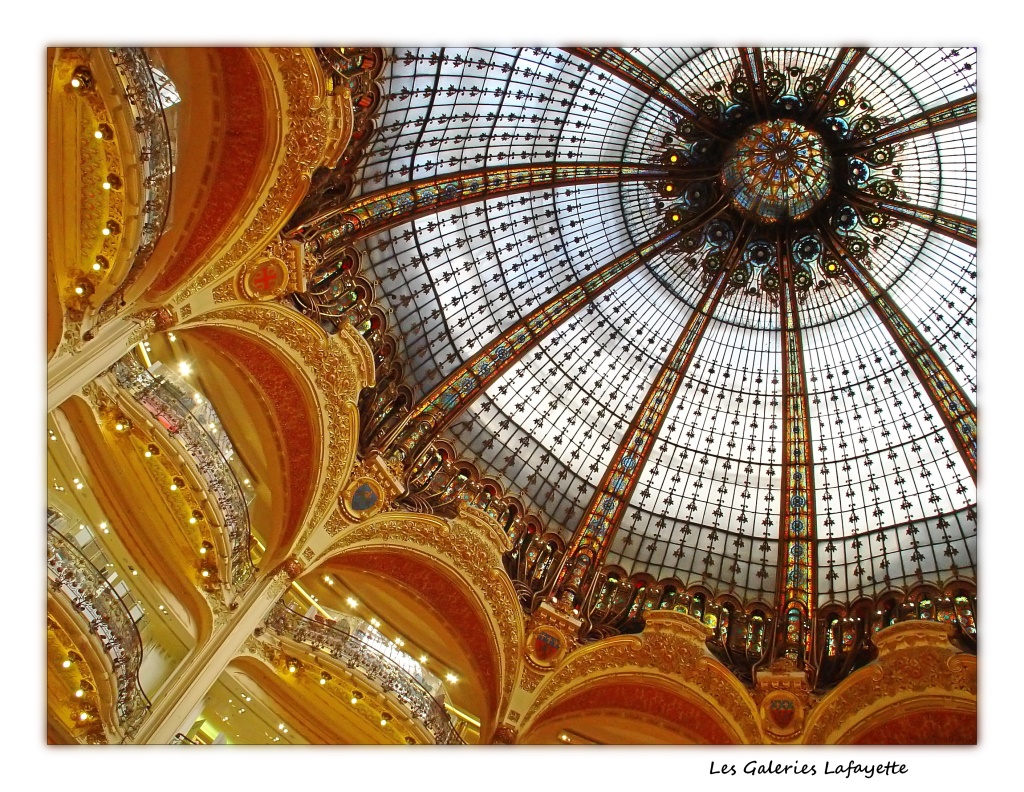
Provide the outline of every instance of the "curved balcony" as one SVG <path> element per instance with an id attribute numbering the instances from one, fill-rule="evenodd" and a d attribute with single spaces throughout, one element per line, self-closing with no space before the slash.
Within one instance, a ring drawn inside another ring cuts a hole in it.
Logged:
<path id="1" fill-rule="evenodd" d="M 143 657 L 142 639 L 127 606 L 100 571 L 96 569 L 75 544 L 48 523 L 47 528 L 47 565 L 49 585 L 54 592 L 61 592 L 88 622 L 89 629 L 97 635 L 112 663 L 116 678 L 117 690 L 116 708 L 119 728 L 126 737 L 133 734 L 146 715 L 151 705 L 140 685 L 138 675 Z"/>
<path id="2" fill-rule="evenodd" d="M 124 293 L 137 280 L 153 252 L 166 225 L 171 201 L 173 162 L 173 145 L 159 86 L 150 63 L 142 48 L 109 48 L 109 52 L 126 97 L 139 145 L 138 155 L 142 170 L 141 230 L 137 246 L 128 272 L 116 291 L 102 305 L 99 312 L 102 322 L 119 310 Z"/>
<path id="3" fill-rule="evenodd" d="M 161 424 L 169 434 L 190 456 L 210 491 L 216 498 L 221 514 L 228 542 L 230 568 L 227 577 L 236 588 L 243 586 L 252 580 L 255 569 L 250 554 L 250 519 L 244 492 L 225 450 L 224 443 L 230 451 L 229 441 L 215 439 L 185 403 L 175 389 L 163 379 L 155 376 L 132 356 L 128 355 L 113 366 L 111 371 L 119 386 L 123 389 Z M 226 439 L 226 432 L 219 435 Z"/>
<path id="4" fill-rule="evenodd" d="M 291 610 L 283 602 L 279 602 L 266 621 L 266 626 L 277 634 L 326 653 L 351 668 L 356 668 L 394 694 L 426 728 L 433 735 L 436 745 L 465 744 L 456 732 L 444 708 L 415 677 L 383 653 L 345 630 L 307 618 Z"/>

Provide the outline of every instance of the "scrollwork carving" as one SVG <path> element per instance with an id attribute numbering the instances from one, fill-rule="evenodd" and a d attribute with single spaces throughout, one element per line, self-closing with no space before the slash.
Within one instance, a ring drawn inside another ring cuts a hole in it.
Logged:
<path id="1" fill-rule="evenodd" d="M 233 278 L 217 285 L 213 290 L 213 299 L 216 304 L 236 301 L 239 299 Z"/>

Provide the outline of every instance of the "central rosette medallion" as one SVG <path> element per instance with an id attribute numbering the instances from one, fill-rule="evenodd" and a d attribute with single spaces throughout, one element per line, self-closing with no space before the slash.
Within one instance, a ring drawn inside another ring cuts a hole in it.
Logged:
<path id="1" fill-rule="evenodd" d="M 830 191 L 833 162 L 819 135 L 797 122 L 789 119 L 777 119 L 758 123 L 752 126 L 731 145 L 727 152 L 721 176 L 722 185 L 735 208 L 760 223 L 772 223 L 786 219 L 796 220 L 805 217 L 824 200 Z"/>

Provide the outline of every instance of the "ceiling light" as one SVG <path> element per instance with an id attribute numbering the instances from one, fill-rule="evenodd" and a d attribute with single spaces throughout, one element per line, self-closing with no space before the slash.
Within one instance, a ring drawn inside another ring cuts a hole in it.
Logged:
<path id="1" fill-rule="evenodd" d="M 352 608 L 354 608 L 358 607 L 358 601 L 351 597 L 348 597 L 346 601 L 348 605 Z"/>
<path id="2" fill-rule="evenodd" d="M 89 714 L 84 711 L 79 712 L 79 717 L 80 721 L 84 721 L 88 719 L 89 718 Z"/>
<path id="3" fill-rule="evenodd" d="M 419 658 L 419 662 L 422 664 L 426 664 L 428 661 L 428 657 L 425 655 L 421 655 Z"/>
<path id="4" fill-rule="evenodd" d="M 392 715 L 388 712 L 381 712 L 381 716 L 380 725 L 383 727 L 387 726 L 388 722 L 392 719 Z"/>
<path id="5" fill-rule="evenodd" d="M 190 364 L 186 361 L 181 361 L 178 366 L 179 373 L 183 376 L 187 377 L 191 374 L 192 368 Z"/>
<path id="6" fill-rule="evenodd" d="M 448 682 L 455 685 L 458 681 L 458 677 L 455 675 L 449 672 L 445 677 Z"/>
<path id="7" fill-rule="evenodd" d="M 80 698 L 84 696 L 84 689 L 80 688 L 76 690 L 74 694 L 76 698 Z"/>
<path id="8" fill-rule="evenodd" d="M 357 690 L 352 690 L 352 696 L 350 700 L 353 705 L 357 704 L 363 697 L 363 694 Z"/>
<path id="9" fill-rule="evenodd" d="M 332 677 L 326 672 L 322 672 L 320 679 L 320 684 L 325 685 Z"/>
<path id="10" fill-rule="evenodd" d="M 61 663 L 62 667 L 66 669 L 70 667 L 72 663 L 70 659 L 66 659 Z"/>

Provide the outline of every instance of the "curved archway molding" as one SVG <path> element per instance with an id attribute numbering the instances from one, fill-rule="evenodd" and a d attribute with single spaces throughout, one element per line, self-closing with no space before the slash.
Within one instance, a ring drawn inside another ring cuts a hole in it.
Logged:
<path id="1" fill-rule="evenodd" d="M 764 742 L 754 701 L 741 682 L 707 651 L 705 627 L 691 617 L 671 611 L 655 611 L 648 615 L 646 628 L 638 635 L 621 635 L 581 647 L 568 656 L 541 685 L 527 707 L 518 730 L 524 736 L 550 712 L 588 687 L 620 680 L 635 684 L 638 680 L 677 692 L 677 696 L 697 705 L 713 719 L 731 742 L 747 744 Z"/>
<path id="2" fill-rule="evenodd" d="M 876 661 L 856 671 L 821 699 L 809 715 L 804 740 L 808 744 L 841 744 L 854 742 L 910 712 L 949 712 L 976 716 L 977 696 L 977 657 L 956 650 L 949 640 L 952 630 L 946 623 L 922 620 L 897 623 L 877 633 L 873 639 L 880 653 Z"/>
<path id="3" fill-rule="evenodd" d="M 333 540 L 310 565 L 311 569 L 339 556 L 375 549 L 391 551 L 398 550 L 429 558 L 444 568 L 487 618 L 494 653 L 499 663 L 500 693 L 498 697 L 495 722 L 500 723 L 511 699 L 515 681 L 519 676 L 525 632 L 524 619 L 512 583 L 503 569 L 501 555 L 504 538 L 497 527 L 479 515 L 465 513 L 476 510 L 462 509 L 463 513 L 451 520 L 423 514 L 388 512 L 358 523 L 345 522 L 343 517 L 327 522 L 325 532 L 336 531 Z M 488 739 L 491 729 L 482 730 L 482 739 Z"/>
<path id="4" fill-rule="evenodd" d="M 277 47 L 257 50 L 262 67 L 271 75 L 277 105 L 272 116 L 279 121 L 277 145 L 272 147 L 274 158 L 262 181 L 252 193 L 248 212 L 234 214 L 238 219 L 231 234 L 221 238 L 215 255 L 208 255 L 211 262 L 183 283 L 172 299 L 178 305 L 240 265 L 256 252 L 266 247 L 305 197 L 313 171 L 322 164 L 337 160 L 339 146 L 343 148 L 351 133 L 351 98 L 345 93 L 328 95 L 324 74 L 312 49 Z"/>
<path id="5" fill-rule="evenodd" d="M 329 336 L 309 319 L 296 312 L 276 304 L 257 305 L 241 304 L 215 310 L 190 319 L 182 325 L 182 329 L 220 326 L 246 335 L 267 346 L 294 366 L 294 371 L 312 395 L 314 401 L 307 410 L 307 418 L 320 440 L 320 459 L 310 468 L 314 479 L 309 500 L 293 547 L 303 548 L 313 530 L 331 513 L 341 487 L 348 479 L 355 461 L 358 436 L 358 395 L 362 388 L 374 383 L 373 357 L 365 342 L 352 327 L 345 326 L 338 334 Z"/>

